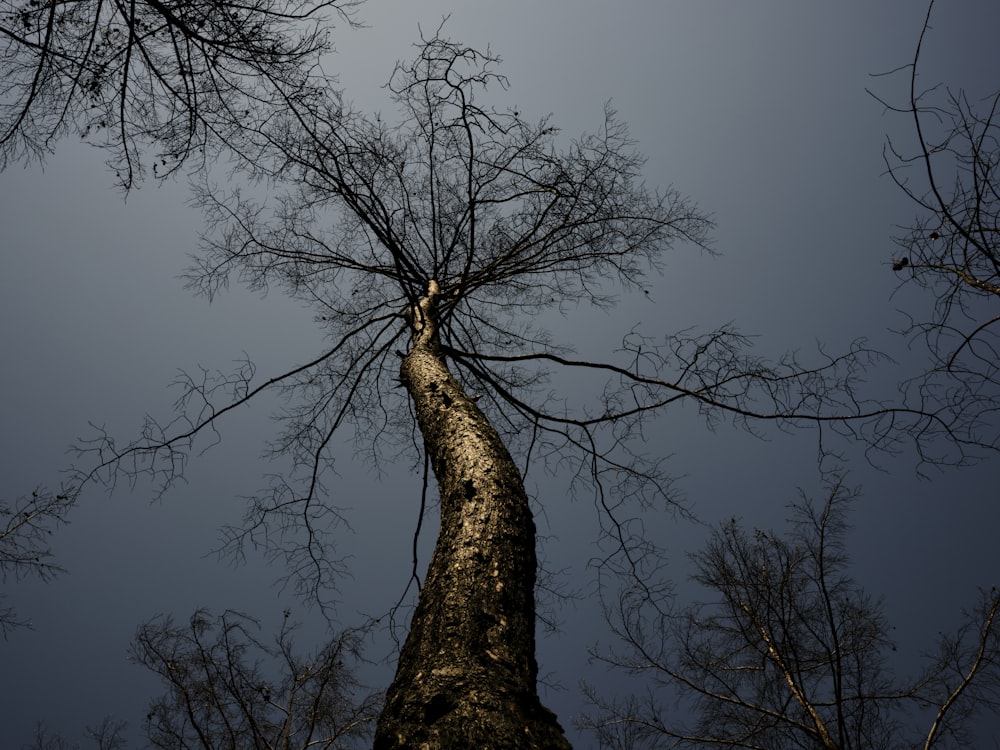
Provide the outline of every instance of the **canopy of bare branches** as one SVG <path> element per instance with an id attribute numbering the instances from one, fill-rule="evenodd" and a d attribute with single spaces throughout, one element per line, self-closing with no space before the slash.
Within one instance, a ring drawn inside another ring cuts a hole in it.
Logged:
<path id="1" fill-rule="evenodd" d="M 892 73 L 907 72 L 909 97 L 903 105 L 879 98 L 888 108 L 909 118 L 910 137 L 889 138 L 884 151 L 887 172 L 916 208 L 916 219 L 895 238 L 899 251 L 892 265 L 903 285 L 914 285 L 928 293 L 930 304 L 911 314 L 902 334 L 924 344 L 930 357 L 929 368 L 904 384 L 907 401 L 923 408 L 929 405 L 971 425 L 995 448 L 997 417 L 1000 406 L 1000 172 L 1000 90 L 970 92 L 948 85 L 923 69 L 921 61 L 935 41 L 931 27 L 936 5 L 931 1 L 912 63 Z"/>
<path id="2" fill-rule="evenodd" d="M 171 750 L 190 748 L 229 747 L 259 750 L 349 747 L 370 738 L 380 703 L 378 695 L 365 696 L 354 676 L 361 633 L 345 632 L 333 637 L 327 645 L 311 654 L 300 655 L 293 646 L 294 627 L 286 611 L 283 625 L 273 645 L 261 641 L 259 624 L 248 616 L 230 610 L 216 617 L 206 610 L 198 610 L 185 625 L 177 625 L 169 618 L 154 619 L 140 627 L 131 648 L 132 659 L 160 677 L 167 691 L 152 703 L 146 719 L 146 732 L 153 747 Z"/>
<path id="3" fill-rule="evenodd" d="M 0 5 L 0 50 L 4 80 L 0 84 L 0 165 L 45 157 L 62 137 L 73 134 L 107 149 L 120 184 L 127 189 L 148 170 L 163 178 L 184 166 L 192 156 L 203 161 L 221 145 L 229 143 L 242 124 L 281 107 L 284 99 L 331 83 L 316 67 L 320 54 L 329 48 L 328 29 L 334 19 L 350 22 L 353 3 L 324 0 L 274 0 L 177 2 L 154 0 L 126 3 L 101 0 L 5 0 Z M 153 147 L 145 166 L 141 157 L 145 147 Z"/>
<path id="4" fill-rule="evenodd" d="M 634 674 L 654 675 L 649 693 L 623 698 L 590 693 L 598 711 L 589 721 L 608 748 L 670 748 L 725 747 L 779 750 L 807 747 L 848 750 L 964 747 L 972 716 L 996 711 L 1000 694 L 1000 590 L 983 591 L 954 634 L 942 634 L 935 648 L 929 650 L 921 674 L 896 676 L 891 659 L 895 647 L 882 602 L 871 597 L 852 576 L 846 542 L 849 508 L 856 495 L 836 480 L 822 505 L 803 498 L 792 507 L 792 530 L 787 534 L 745 529 L 736 518 L 716 529 L 706 548 L 694 555 L 695 579 L 707 593 L 707 600 L 677 607 L 666 598 L 650 599 L 645 589 L 626 591 L 609 616 L 625 648 L 599 657 Z"/>

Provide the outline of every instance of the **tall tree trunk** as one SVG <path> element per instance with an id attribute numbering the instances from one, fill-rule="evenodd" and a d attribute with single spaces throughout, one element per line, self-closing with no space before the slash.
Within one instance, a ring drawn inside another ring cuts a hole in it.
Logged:
<path id="1" fill-rule="evenodd" d="M 441 526 L 429 569 L 378 725 L 374 745 L 376 750 L 411 748 L 549 748 L 566 749 L 570 747 L 554 714 L 540 704 L 536 687 L 534 583 L 536 570 L 535 528 L 520 474 L 498 433 L 450 373 L 441 354 L 436 328 L 435 301 L 440 291 L 436 282 L 430 281 L 427 295 L 409 312 L 414 341 L 401 366 L 401 378 L 410 395 L 439 487 Z"/>

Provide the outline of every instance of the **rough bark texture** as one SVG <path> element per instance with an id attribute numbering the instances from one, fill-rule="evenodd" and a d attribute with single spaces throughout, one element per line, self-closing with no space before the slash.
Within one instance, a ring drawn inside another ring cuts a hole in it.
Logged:
<path id="1" fill-rule="evenodd" d="M 441 524 L 438 540 L 377 729 L 374 746 L 376 750 L 407 748 L 570 748 L 555 715 L 540 704 L 536 688 L 534 584 L 536 564 L 534 523 L 519 472 L 497 432 L 448 370 L 438 346 L 434 308 L 439 286 L 431 281 L 425 298 L 409 313 L 414 341 L 401 366 L 401 379 L 410 394 L 440 490 Z"/>

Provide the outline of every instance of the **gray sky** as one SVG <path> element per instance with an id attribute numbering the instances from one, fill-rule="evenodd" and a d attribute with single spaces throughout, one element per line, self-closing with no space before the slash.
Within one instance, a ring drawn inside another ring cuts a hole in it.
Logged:
<path id="1" fill-rule="evenodd" d="M 886 330 L 903 322 L 896 308 L 929 302 L 909 293 L 889 299 L 897 280 L 889 268 L 893 225 L 909 223 L 914 212 L 881 171 L 884 132 L 907 134 L 905 121 L 886 115 L 864 87 L 898 100 L 905 95 L 905 80 L 868 77 L 908 62 L 923 16 L 923 3 L 854 1 L 835 3 L 649 0 L 615 3 L 572 0 L 485 2 L 369 0 L 359 11 L 370 29 L 338 32 L 339 54 L 329 60 L 354 102 L 393 115 L 381 89 L 396 59 L 410 57 L 419 24 L 430 33 L 449 12 L 448 35 L 499 52 L 512 88 L 505 96 L 529 117 L 549 115 L 568 137 L 600 126 L 604 101 L 611 100 L 648 156 L 648 183 L 675 186 L 716 216 L 718 259 L 679 246 L 647 299 L 628 299 L 611 315 L 583 310 L 553 323 L 558 332 L 610 351 L 637 322 L 653 332 L 733 323 L 760 336 L 761 351 L 810 350 L 819 339 L 836 351 L 860 335 L 907 356 Z M 315 355 L 322 343 L 308 312 L 276 294 L 263 298 L 234 288 L 211 305 L 186 293 L 178 277 L 196 246 L 201 220 L 182 183 L 145 187 L 122 201 L 98 152 L 67 139 L 45 167 L 1 173 L 0 337 L 3 343 L 0 492 L 11 497 L 57 481 L 67 446 L 94 421 L 127 440 L 146 414 L 166 415 L 173 397 L 166 387 L 180 368 L 227 368 L 246 351 L 265 375 Z M 108 496 L 91 489 L 53 545 L 70 574 L 48 585 L 8 586 L 11 602 L 36 625 L 0 643 L 2 747 L 19 747 L 38 719 L 73 736 L 108 713 L 140 725 L 156 682 L 126 661 L 126 647 L 138 623 L 163 612 L 184 620 L 198 606 L 241 609 L 275 625 L 288 601 L 271 585 L 278 573 L 255 562 L 236 570 L 209 557 L 219 525 L 239 517 L 238 495 L 263 486 L 260 452 L 271 425 L 262 403 L 224 425 L 224 443 L 190 464 L 189 482 L 152 506 L 145 486 Z M 865 487 L 850 540 L 858 577 L 875 595 L 885 595 L 906 660 L 952 623 L 978 587 L 1000 582 L 996 462 L 919 482 L 909 455 L 875 470 L 855 459 L 848 481 Z M 666 414 L 649 437 L 649 451 L 671 456 L 683 495 L 706 521 L 737 515 L 760 527 L 780 524 L 797 486 L 818 491 L 813 435 L 806 433 L 760 441 L 726 428 L 712 434 L 689 413 Z M 339 607 L 345 623 L 389 608 L 405 584 L 420 483 L 408 466 L 394 466 L 378 477 L 345 447 L 333 502 L 351 510 L 342 549 L 357 555 Z M 998 84 L 1000 10 L 972 0 L 941 0 L 924 64 L 925 75 L 983 93 Z M 582 705 L 577 682 L 610 680 L 587 660 L 586 648 L 610 639 L 591 598 L 561 608 L 562 633 L 539 641 L 540 667 L 563 687 L 542 692 L 579 748 L 589 744 L 571 725 Z M 595 511 L 585 499 L 572 505 L 556 480 L 537 489 L 546 553 L 571 587 L 590 593 Z M 647 526 L 676 553 L 675 577 L 685 578 L 684 552 L 694 549 L 704 532 L 665 514 Z M 391 664 L 366 675 L 379 688 L 391 679 Z M 316 616 L 292 601 L 296 616 L 309 624 Z M 903 371 L 886 369 L 884 388 Z M 387 645 L 378 641 L 370 656 L 386 655 Z"/>

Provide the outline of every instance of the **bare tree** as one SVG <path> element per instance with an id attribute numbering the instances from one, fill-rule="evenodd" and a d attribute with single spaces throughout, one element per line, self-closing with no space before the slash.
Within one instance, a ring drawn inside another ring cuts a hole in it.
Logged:
<path id="1" fill-rule="evenodd" d="M 727 747 L 766 750 L 825 748 L 830 750 L 971 747 L 966 732 L 978 711 L 995 711 L 1000 694 L 1000 591 L 985 592 L 954 636 L 942 636 L 922 675 L 910 682 L 896 678 L 891 668 L 893 645 L 882 602 L 869 596 L 850 575 L 846 549 L 847 513 L 854 495 L 837 480 L 824 504 L 817 506 L 804 498 L 793 507 L 793 529 L 785 536 L 759 530 L 748 533 L 735 518 L 716 530 L 704 550 L 694 555 L 694 580 L 710 591 L 710 600 L 673 610 L 666 601 L 652 601 L 643 593 L 625 592 L 611 617 L 625 650 L 600 656 L 615 667 L 652 677 L 646 696 L 610 699 L 590 690 L 597 712 L 588 722 L 605 747 L 652 748 Z"/>
<path id="2" fill-rule="evenodd" d="M 35 578 L 48 582 L 64 570 L 54 562 L 49 538 L 57 528 L 66 522 L 66 517 L 73 503 L 74 493 L 71 488 L 54 493 L 39 487 L 28 496 L 19 497 L 12 502 L 0 499 L 0 580 L 6 586 L 10 580 L 16 581 L 26 578 Z M 6 637 L 13 629 L 29 626 L 29 622 L 21 618 L 13 606 L 2 606 L 0 610 L 0 632 Z M 5 599 L 7 594 L 0 594 L 0 599 Z"/>
<path id="3" fill-rule="evenodd" d="M 330 82 L 317 67 L 320 55 L 329 49 L 330 15 L 351 23 L 352 0 L 220 0 L 143 0 L 128 2 L 97 0 L 3 0 L 0 13 L 0 164 L 44 157 L 60 138 L 73 133 L 108 150 L 120 184 L 127 188 L 145 172 L 140 156 L 144 145 L 156 145 L 151 171 L 161 178 L 179 169 L 192 155 L 204 160 L 216 145 L 227 142 L 239 123 L 264 116 L 288 97 L 302 96 L 313 86 L 327 87 Z"/>
<path id="4" fill-rule="evenodd" d="M 1000 88 L 968 94 L 964 89 L 922 84 L 920 66 L 925 47 L 933 41 L 930 33 L 934 2 L 930 1 L 911 64 L 899 69 L 908 72 L 908 96 L 905 106 L 882 103 L 909 118 L 915 146 L 908 145 L 909 138 L 889 138 L 884 153 L 888 173 L 919 210 L 915 219 L 895 240 L 900 250 L 892 265 L 905 284 L 927 290 L 934 302 L 930 316 L 915 314 L 901 333 L 924 343 L 931 357 L 930 368 L 904 384 L 908 402 L 944 408 L 955 414 L 973 415 L 982 430 L 996 433 L 996 416 L 1000 403 L 1000 173 Z"/>
<path id="5" fill-rule="evenodd" d="M 424 39 L 414 62 L 398 65 L 387 86 L 400 110 L 397 125 L 354 111 L 333 91 L 288 98 L 265 117 L 242 120 L 229 137 L 235 170 L 247 180 L 243 189 L 219 188 L 206 172 L 196 195 L 210 215 L 204 253 L 190 273 L 192 287 L 211 296 L 235 278 L 256 290 L 275 285 L 314 306 L 330 343 L 317 357 L 261 382 L 249 362 L 235 373 L 184 378 L 174 422 L 148 421 L 139 439 L 120 446 L 105 433 L 83 445 L 80 484 L 151 476 L 164 491 L 178 478 L 196 441 L 216 438 L 223 416 L 269 390 L 286 395 L 285 429 L 271 447 L 295 467 L 250 501 L 243 523 L 228 529 L 229 549 L 238 555 L 254 544 L 285 564 L 298 591 L 323 601 L 342 569 L 332 532 L 340 516 L 323 489 L 332 471 L 334 436 L 349 430 L 376 460 L 407 454 L 424 467 L 420 509 L 426 506 L 431 470 L 438 481 L 441 521 L 438 541 L 423 585 L 413 562 L 419 598 L 376 732 L 375 747 L 566 747 L 559 723 L 537 698 L 535 648 L 536 533 L 523 478 L 546 468 L 570 473 L 576 493 L 590 493 L 602 515 L 605 565 L 642 581 L 658 557 L 634 520 L 644 505 L 672 501 L 662 461 L 646 456 L 641 433 L 647 421 L 672 405 L 692 401 L 711 423 L 728 417 L 742 424 L 810 425 L 862 438 L 871 448 L 892 450 L 911 437 L 927 460 L 943 460 L 934 449 L 963 451 L 976 440 L 975 424 L 926 409 L 892 408 L 869 400 L 858 390 L 866 367 L 878 356 L 861 345 L 806 366 L 791 358 L 772 363 L 751 353 L 749 339 L 732 329 L 651 337 L 632 330 L 611 361 L 574 357 L 570 342 L 552 341 L 539 316 L 585 304 L 609 308 L 620 290 L 637 292 L 677 241 L 705 248 L 711 220 L 677 190 L 652 191 L 641 180 L 642 159 L 611 108 L 597 132 L 566 140 L 548 120 L 532 122 L 496 101 L 506 82 L 496 69 L 499 59 L 441 37 Z M 269 198 L 254 200 L 257 185 Z"/>
<path id="6" fill-rule="evenodd" d="M 132 659 L 161 677 L 167 687 L 167 693 L 153 702 L 146 718 L 146 730 L 151 746 L 165 750 L 236 748 L 243 750 L 306 750 L 310 748 L 347 748 L 369 743 L 380 702 L 378 695 L 356 696 L 361 687 L 354 676 L 362 633 L 349 631 L 335 635 L 325 647 L 303 658 L 295 653 L 293 643 L 294 628 L 287 612 L 274 646 L 268 646 L 259 639 L 260 624 L 246 616 L 229 610 L 216 618 L 203 609 L 194 614 L 186 626 L 177 626 L 168 618 L 158 618 L 140 627 L 131 648 Z"/>
<path id="7" fill-rule="evenodd" d="M 125 737 L 126 722 L 106 717 L 96 727 L 86 727 L 86 735 L 94 744 L 89 746 L 101 750 L 124 750 L 127 744 Z M 44 725 L 39 724 L 36 728 L 35 735 L 31 743 L 22 746 L 21 750 L 80 750 L 80 745 L 76 743 L 71 743 L 60 734 L 48 731 Z"/>

